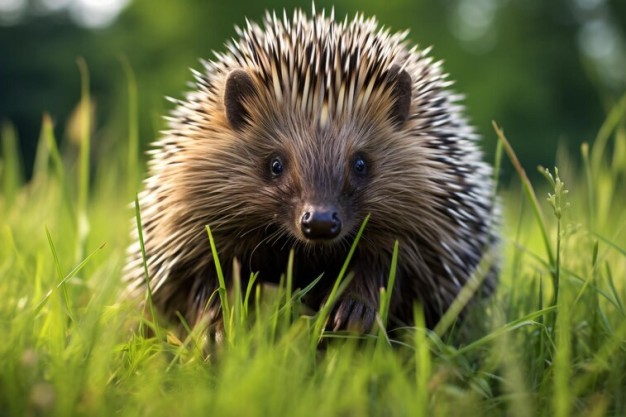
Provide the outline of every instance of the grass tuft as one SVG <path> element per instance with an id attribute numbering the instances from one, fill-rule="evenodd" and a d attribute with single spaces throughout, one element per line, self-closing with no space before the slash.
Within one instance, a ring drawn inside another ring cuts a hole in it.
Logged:
<path id="1" fill-rule="evenodd" d="M 626 196 L 622 191 L 626 178 L 624 98 L 608 115 L 595 143 L 582 147 L 582 167 L 559 163 L 546 184 L 531 184 L 502 130 L 494 125 L 499 142 L 495 165 L 507 163 L 499 156 L 502 148 L 518 174 L 518 182 L 499 187 L 503 213 L 503 261 L 499 287 L 489 302 L 470 309 L 463 321 L 456 320 L 495 258 L 486 255 L 471 282 L 434 330 L 425 329 L 422 308 L 415 307 L 415 326 L 384 332 L 401 244 L 395 243 L 387 287 L 380 289 L 379 333 L 366 338 L 324 331 L 332 307 L 351 278 L 347 260 L 329 298 L 320 311 L 312 314 L 301 301 L 322 277 L 303 288 L 294 288 L 292 254 L 279 287 L 256 286 L 263 278 L 253 274 L 244 288 L 236 261 L 233 276 L 223 276 L 217 256 L 220 242 L 214 242 L 209 227 L 206 231 L 221 281 L 218 296 L 225 322 L 223 342 L 215 343 L 206 320 L 177 332 L 156 319 L 147 269 L 145 311 L 125 298 L 121 275 L 128 233 L 127 190 L 135 194 L 141 163 L 136 152 L 136 88 L 130 67 L 124 63 L 129 91 L 129 140 L 114 155 L 104 155 L 108 170 L 99 171 L 89 162 L 91 121 L 88 72 L 84 61 L 79 61 L 82 85 L 79 148 L 58 147 L 50 117 L 44 115 L 33 179 L 24 183 L 16 132 L 7 123 L 0 131 L 2 146 L 0 165 L 0 215 L 0 333 L 0 415 L 109 415 L 194 416 L 207 414 L 256 416 L 277 415 L 499 416 L 626 416 L 626 211 Z M 140 206 L 135 200 L 135 218 L 143 250 Z M 350 257 L 366 227 L 367 218 L 357 234 Z M 100 172 L 125 174 L 106 181 Z M 565 203 L 564 180 L 571 191 Z M 550 193 L 548 203 L 536 198 Z M 127 182 L 120 194 L 119 179 Z"/>

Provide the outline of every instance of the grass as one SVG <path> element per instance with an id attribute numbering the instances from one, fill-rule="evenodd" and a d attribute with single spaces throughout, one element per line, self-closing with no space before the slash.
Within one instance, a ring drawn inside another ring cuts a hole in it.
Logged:
<path id="1" fill-rule="evenodd" d="M 180 336 L 144 317 L 142 310 L 123 298 L 120 278 L 133 212 L 127 203 L 134 199 L 139 177 L 136 94 L 132 72 L 128 69 L 130 127 L 128 139 L 116 144 L 119 152 L 101 155 L 97 165 L 91 165 L 88 77 L 84 62 L 79 62 L 83 79 L 79 139 L 59 150 L 50 119 L 45 116 L 32 181 L 24 182 L 17 138 L 10 124 L 2 126 L 0 269 L 0 416 L 43 415 L 115 415 L 352 416 L 371 415 L 408 416 L 500 415 L 525 416 L 626 416 L 626 171 L 625 98 L 611 111 L 592 146 L 583 146 L 580 167 L 564 156 L 547 181 L 532 185 L 500 127 L 494 135 L 517 171 L 519 181 L 499 188 L 504 212 L 502 250 L 504 257 L 500 286 L 486 308 L 474 312 L 462 324 L 455 321 L 467 298 L 461 299 L 435 330 L 424 329 L 421 309 L 415 308 L 416 327 L 387 333 L 381 330 L 390 293 L 383 288 L 378 333 L 363 340 L 344 334 L 323 334 L 324 309 L 316 316 L 307 315 L 299 302 L 306 289 L 292 288 L 289 267 L 281 286 L 263 300 L 257 290 L 238 286 L 233 298 L 220 291 L 226 319 L 223 344 L 217 345 L 207 338 L 202 323 Z M 334 298 L 352 277 L 346 269 L 334 289 Z"/>

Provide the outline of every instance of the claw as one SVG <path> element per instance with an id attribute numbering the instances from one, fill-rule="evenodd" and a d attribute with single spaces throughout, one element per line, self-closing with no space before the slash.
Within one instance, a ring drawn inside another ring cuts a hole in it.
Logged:
<path id="1" fill-rule="evenodd" d="M 376 313 L 375 309 L 358 300 L 351 298 L 347 298 L 339 301 L 332 314 L 330 322 L 332 325 L 328 327 L 334 331 L 346 331 L 363 334 L 370 332 L 373 327 Z"/>

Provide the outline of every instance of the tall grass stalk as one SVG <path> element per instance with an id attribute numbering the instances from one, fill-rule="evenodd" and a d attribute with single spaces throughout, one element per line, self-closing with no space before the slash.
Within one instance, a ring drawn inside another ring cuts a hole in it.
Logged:
<path id="1" fill-rule="evenodd" d="M 3 193 L 5 197 L 5 203 L 7 207 L 11 207 L 23 182 L 23 175 L 21 165 L 21 159 L 15 130 L 12 124 L 6 122 L 2 124 L 0 131 L 0 136 L 2 140 L 2 159 L 0 165 L 0 175 L 2 175 L 2 181 Z"/>
<path id="2" fill-rule="evenodd" d="M 557 227 L 556 232 L 556 250 L 555 271 L 553 283 L 554 293 L 552 305 L 556 307 L 551 326 L 552 330 L 552 338 L 555 342 L 554 357 L 554 385 L 553 408 L 555 417 L 566 417 L 570 415 L 571 409 L 571 398 L 569 390 L 571 371 L 569 367 L 571 356 L 571 334 L 570 299 L 563 301 L 559 299 L 559 295 L 562 291 L 561 274 L 561 255 L 562 235 L 561 231 L 563 212 L 568 205 L 565 199 L 568 192 L 559 176 L 558 168 L 554 168 L 554 175 L 547 169 L 539 167 L 539 171 L 544 175 L 553 190 L 553 194 L 548 194 L 548 200 L 552 208 Z"/>
<path id="3" fill-rule="evenodd" d="M 226 283 L 222 268 L 220 262 L 216 245 L 209 225 L 207 225 L 206 228 L 214 264 L 219 284 L 218 292 L 220 300 L 224 327 L 225 340 L 232 340 L 231 335 L 232 331 L 231 312 Z"/>
<path id="4" fill-rule="evenodd" d="M 148 268 L 143 231 L 143 224 L 142 220 L 139 199 L 137 195 L 134 202 L 135 212 L 135 217 L 139 243 L 141 251 L 145 282 L 146 288 L 145 303 L 150 315 L 150 319 L 154 322 L 154 331 L 158 339 L 162 338 L 160 327 L 157 321 L 158 317 L 154 307 L 152 292 L 151 281 Z"/>
<path id="5" fill-rule="evenodd" d="M 618 127 L 620 123 L 623 123 L 626 116 L 626 92 L 612 108 L 598 132 L 593 143 L 593 150 L 591 160 L 591 166 L 594 173 L 599 173 L 602 169 L 603 161 L 607 156 L 608 153 L 606 149 L 612 134 Z"/>
<path id="6" fill-rule="evenodd" d="M 429 338 L 425 336 L 427 331 L 425 324 L 423 309 L 417 306 L 414 310 L 415 325 L 414 338 L 416 371 L 415 398 L 417 406 L 416 417 L 426 417 L 431 415 L 429 404 L 430 400 L 430 381 L 432 377 L 432 371 L 431 346 Z"/>
<path id="7" fill-rule="evenodd" d="M 339 297 L 353 278 L 354 277 L 350 274 L 346 276 L 350 262 L 369 219 L 369 215 L 367 215 L 363 221 L 355 237 L 345 261 L 325 302 L 318 313 L 314 325 L 314 334 L 321 339 L 323 330 L 326 325 L 332 309 Z"/>
<path id="8" fill-rule="evenodd" d="M 591 232 L 595 232 L 595 188 L 593 178 L 593 173 L 589 153 L 589 146 L 586 142 L 581 145 L 581 152 L 583 163 L 585 176 L 588 214 L 587 219 L 588 226 Z"/>
<path id="9" fill-rule="evenodd" d="M 381 288 L 380 305 L 379 313 L 381 329 L 384 333 L 388 323 L 389 305 L 390 306 L 396 281 L 396 275 L 398 262 L 399 242 L 395 240 L 391 261 L 388 282 L 386 288 Z"/>
<path id="10" fill-rule="evenodd" d="M 91 107 L 90 92 L 89 71 L 85 60 L 82 57 L 77 59 L 77 64 L 80 72 L 81 86 L 80 117 L 80 150 L 78 180 L 78 201 L 77 205 L 78 225 L 78 238 L 76 247 L 76 259 L 82 258 L 89 229 L 89 222 L 87 212 L 87 208 L 89 195 L 90 175 L 91 139 Z"/>
<path id="11" fill-rule="evenodd" d="M 561 233 L 563 212 L 568 205 L 568 203 L 564 201 L 568 191 L 559 176 L 557 167 L 553 176 L 548 169 L 539 167 L 539 170 L 549 182 L 555 194 L 548 194 L 548 200 L 553 209 L 554 215 L 557 221 L 556 240 L 556 252 L 554 280 L 554 298 L 553 305 L 558 305 L 559 286 L 561 271 Z"/>
<path id="12" fill-rule="evenodd" d="M 555 259 L 547 230 L 546 224 L 543 213 L 541 209 L 533 187 L 524 169 L 519 161 L 515 152 L 503 132 L 495 122 L 493 122 L 493 127 L 508 157 L 519 177 L 524 191 L 530 203 L 538 223 L 545 248 L 550 263 L 553 267 L 555 263 Z"/>
<path id="13" fill-rule="evenodd" d="M 137 85 L 134 72 L 130 63 L 126 56 L 122 56 L 120 59 L 126 79 L 128 95 L 128 136 L 127 167 L 127 177 L 128 191 L 129 195 L 134 194 L 138 176 L 139 146 L 139 128 L 138 123 L 139 117 Z"/>

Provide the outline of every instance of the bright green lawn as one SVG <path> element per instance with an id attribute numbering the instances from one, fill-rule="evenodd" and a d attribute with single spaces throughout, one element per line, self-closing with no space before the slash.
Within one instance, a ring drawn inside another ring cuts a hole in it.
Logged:
<path id="1" fill-rule="evenodd" d="M 131 126 L 128 140 L 107 142 L 105 134 L 91 144 L 110 149 L 94 168 L 89 166 L 88 125 L 86 112 L 81 120 L 83 141 L 58 153 L 49 120 L 45 119 L 33 180 L 25 185 L 21 179 L 16 139 L 9 126 L 2 131 L 0 219 L 0 416 L 45 415 L 173 415 L 359 416 L 366 415 L 445 416 L 449 415 L 572 416 L 626 416 L 626 133 L 624 116 L 626 99 L 610 112 L 581 167 L 562 157 L 557 163 L 569 194 L 559 193 L 551 206 L 546 193 L 556 193 L 547 180 L 534 185 L 538 203 L 533 202 L 531 185 L 522 181 L 499 187 L 504 210 L 503 239 L 504 264 L 500 287 L 487 308 L 455 327 L 453 315 L 433 332 L 419 327 L 376 336 L 358 344 L 345 336 L 335 336 L 324 350 L 318 348 L 320 320 L 297 315 L 297 291 L 290 299 L 282 289 L 260 305 L 250 302 L 250 315 L 239 299 L 229 300 L 231 323 L 220 348 L 208 343 L 200 327 L 181 340 L 163 328 L 141 322 L 142 312 L 121 297 L 120 273 L 134 210 L 130 207 L 139 179 L 136 127 Z M 143 337 L 147 326 L 153 327 L 157 337 Z M 487 134 L 486 140 L 496 140 L 496 134 Z M 556 282 L 559 299 L 554 307 Z M 503 153 L 503 165 L 511 160 Z"/>

